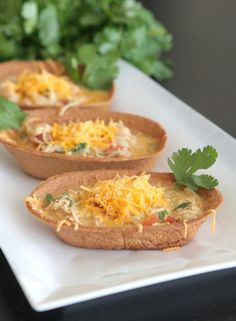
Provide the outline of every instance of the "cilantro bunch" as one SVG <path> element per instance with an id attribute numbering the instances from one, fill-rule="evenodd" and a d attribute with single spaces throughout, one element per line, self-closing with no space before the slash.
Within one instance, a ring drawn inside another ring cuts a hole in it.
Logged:
<path id="1" fill-rule="evenodd" d="M 50 58 L 59 60 L 65 63 L 73 79 L 93 89 L 100 88 L 108 88 L 118 73 L 116 63 L 119 58 L 123 58 L 136 66 L 147 74 L 159 80 L 167 79 L 172 76 L 172 72 L 167 63 L 162 57 L 162 52 L 170 50 L 172 43 L 172 37 L 161 23 L 156 20 L 150 11 L 144 8 L 140 2 L 132 0 L 13 0 L 0 1 L 0 60 L 17 59 L 45 59 Z M 83 65 L 83 72 L 78 76 L 78 68 Z"/>

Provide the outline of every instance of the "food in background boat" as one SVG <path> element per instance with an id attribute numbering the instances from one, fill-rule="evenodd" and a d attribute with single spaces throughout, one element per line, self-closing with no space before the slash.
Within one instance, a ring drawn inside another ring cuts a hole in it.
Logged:
<path id="1" fill-rule="evenodd" d="M 17 104 L 26 109 L 52 107 L 56 107 L 60 108 L 60 113 L 63 114 L 68 109 L 76 106 L 87 107 L 103 103 L 106 105 L 110 101 L 114 88 L 108 91 L 102 90 L 91 90 L 74 83 L 62 70 L 59 72 L 55 72 L 63 67 L 54 62 L 28 62 L 19 61 L 21 62 L 9 62 L 0 64 L 0 95 Z M 9 67 L 10 72 L 4 78 L 1 74 Z M 18 71 L 19 67 L 22 69 L 20 73 L 18 72 L 14 76 L 14 68 Z M 51 67 L 54 66 L 51 72 L 49 67 Z M 36 69 L 35 66 L 39 66 Z"/>
<path id="2" fill-rule="evenodd" d="M 39 107 L 43 106 L 52 107 L 61 107 L 64 111 L 70 107 L 82 105 L 88 105 L 93 103 L 107 100 L 109 96 L 109 93 L 105 91 L 92 91 L 83 87 L 81 87 L 71 82 L 70 79 L 64 76 L 58 76 L 43 70 L 40 72 L 35 72 L 25 71 L 13 80 L 5 80 L 0 85 L 0 95 L 8 99 L 13 102 L 26 107 L 35 106 Z"/>

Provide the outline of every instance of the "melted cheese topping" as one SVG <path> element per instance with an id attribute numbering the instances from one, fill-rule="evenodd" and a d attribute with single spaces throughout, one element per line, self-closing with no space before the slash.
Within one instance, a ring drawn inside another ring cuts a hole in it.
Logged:
<path id="1" fill-rule="evenodd" d="M 81 225 L 88 226 L 110 226 L 135 225 L 141 234 L 143 230 L 143 226 L 166 224 L 171 224 L 175 222 L 182 222 L 184 226 L 184 233 L 183 237 L 187 239 L 188 229 L 188 221 L 199 217 L 203 214 L 202 199 L 198 194 L 186 188 L 177 188 L 174 186 L 151 185 L 149 181 L 150 175 L 143 174 L 139 176 L 117 176 L 109 180 L 102 180 L 98 181 L 91 186 L 81 186 L 75 190 L 69 190 L 58 196 L 54 196 L 50 195 L 50 203 L 45 199 L 37 199 L 46 216 L 50 217 L 55 223 L 59 229 L 68 222 L 77 230 Z M 187 207 L 181 208 L 177 207 L 187 201 L 192 203 Z"/>
<path id="2" fill-rule="evenodd" d="M 33 151 L 41 151 L 47 153 L 58 153 L 67 155 L 89 157 L 108 157 L 113 158 L 122 157 L 126 158 L 137 157 L 154 153 L 158 150 L 159 139 L 138 131 L 130 130 L 122 121 L 116 122 L 112 120 L 107 122 L 98 119 L 94 120 L 90 120 L 83 122 L 75 121 L 61 124 L 57 123 L 50 124 L 41 122 L 40 118 L 29 118 L 24 123 L 19 131 L 15 130 L 11 131 L 1 131 L 0 136 L 4 141 L 13 143 L 26 149 Z"/>
<path id="3" fill-rule="evenodd" d="M 76 123 L 74 122 L 67 124 L 63 124 L 53 123 L 51 133 L 52 139 L 50 142 L 51 144 L 58 145 L 62 146 L 65 150 L 69 150 L 80 143 L 85 142 L 90 147 L 94 147 L 107 148 L 110 144 L 114 142 L 115 136 L 118 130 L 117 123 L 111 120 L 107 125 L 103 120 L 98 120 L 92 121 L 80 122 Z"/>
<path id="4" fill-rule="evenodd" d="M 27 106 L 37 105 L 38 106 L 43 106 L 62 107 L 61 114 L 62 114 L 69 108 L 80 105 L 87 105 L 98 102 L 104 102 L 108 100 L 109 96 L 109 92 L 96 90 L 95 92 L 77 85 L 71 82 L 70 79 L 64 76 L 58 76 L 43 69 L 41 72 L 34 72 L 26 70 L 18 76 L 18 78 L 14 80 L 6 80 L 0 84 L 0 94 L 11 101 Z"/>
<path id="5" fill-rule="evenodd" d="M 166 252 L 175 252 L 181 249 L 179 248 L 181 247 L 172 247 L 168 248 L 165 248 L 161 251 Z"/>
<path id="6" fill-rule="evenodd" d="M 118 176 L 113 179 L 100 181 L 96 182 L 95 185 L 90 188 L 82 186 L 79 187 L 83 192 L 79 193 L 78 200 L 80 207 L 81 214 L 86 216 L 87 214 L 91 213 L 105 225 L 119 225 L 138 222 L 140 214 L 142 216 L 149 212 L 150 209 L 156 206 L 162 207 L 166 205 L 166 203 L 162 189 L 152 185 L 149 182 L 150 175 L 143 175 L 137 176 L 130 177 L 126 176 L 122 177 Z"/>
<path id="7" fill-rule="evenodd" d="M 16 82 L 6 81 L 4 84 L 14 91 L 14 92 L 19 95 L 19 99 L 21 100 L 27 97 L 29 99 L 36 104 L 36 96 L 34 95 L 40 94 L 38 95 L 52 92 L 57 94 L 59 100 L 64 100 L 66 101 L 72 98 L 73 92 L 71 85 L 68 79 L 64 77 L 55 75 L 46 71 L 47 70 L 42 70 L 42 72 L 35 72 L 25 71 L 17 78 Z"/>

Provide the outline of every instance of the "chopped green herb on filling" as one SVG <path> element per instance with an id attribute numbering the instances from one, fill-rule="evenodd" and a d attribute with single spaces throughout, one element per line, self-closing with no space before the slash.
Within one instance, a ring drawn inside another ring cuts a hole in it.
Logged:
<path id="1" fill-rule="evenodd" d="M 175 211 L 179 209 L 182 209 L 189 208 L 191 204 L 191 202 L 184 202 L 178 205 L 178 206 L 173 209 L 173 211 Z"/>
<path id="2" fill-rule="evenodd" d="M 71 150 L 73 154 L 76 154 L 81 152 L 84 151 L 87 146 L 86 142 L 83 142 L 78 144 Z"/>
<path id="3" fill-rule="evenodd" d="M 164 221 L 164 220 L 168 214 L 168 211 L 166 210 L 160 210 L 162 211 L 158 211 L 157 214 L 160 220 L 163 221 Z"/>
<path id="4" fill-rule="evenodd" d="M 45 199 L 48 203 L 49 205 L 54 199 L 52 195 L 53 194 L 48 193 L 45 198 Z"/>

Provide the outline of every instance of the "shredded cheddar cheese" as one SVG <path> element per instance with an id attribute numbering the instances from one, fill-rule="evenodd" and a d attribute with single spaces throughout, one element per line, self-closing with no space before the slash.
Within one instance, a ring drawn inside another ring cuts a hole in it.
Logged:
<path id="1" fill-rule="evenodd" d="M 142 175 L 140 176 L 124 176 L 122 177 L 118 176 L 112 179 L 108 180 L 97 181 L 90 189 L 86 188 L 86 191 L 81 185 L 82 192 L 79 193 L 78 200 L 80 207 L 80 214 L 93 213 L 94 216 L 101 219 L 105 225 L 137 223 L 139 222 L 139 216 L 147 214 L 153 207 L 166 205 L 166 201 L 164 197 L 164 193 L 162 188 L 151 185 L 149 182 L 150 175 Z"/>
<path id="2" fill-rule="evenodd" d="M 59 115 L 63 115 L 67 109 L 74 107 L 90 106 L 94 106 L 94 104 L 106 102 L 111 98 L 111 91 L 95 90 L 90 90 L 84 87 L 74 83 L 64 74 L 55 74 L 48 71 L 43 68 L 38 71 L 25 70 L 13 79 L 10 78 L 0 82 L 0 95 L 15 103 L 22 105 L 25 107 L 55 107 L 60 108 Z"/>
<path id="3" fill-rule="evenodd" d="M 71 84 L 66 78 L 61 76 L 57 76 L 44 70 L 43 69 L 41 73 L 37 72 L 33 72 L 27 71 L 23 72 L 18 78 L 15 84 L 15 91 L 20 94 L 20 98 L 29 97 L 34 101 L 35 97 L 35 94 L 42 94 L 46 92 L 55 92 L 60 100 L 67 100 L 72 98 Z"/>
<path id="4" fill-rule="evenodd" d="M 60 231 L 62 226 L 65 225 L 69 227 L 71 226 L 71 224 L 68 220 L 64 219 L 58 222 L 56 232 L 59 232 Z"/>
<path id="5" fill-rule="evenodd" d="M 165 248 L 161 251 L 165 252 L 175 252 L 181 249 L 179 248 L 181 247 L 176 246 L 178 247 L 173 247 Z"/>
<path id="6" fill-rule="evenodd" d="M 183 220 L 184 230 L 184 237 L 186 240 L 188 232 L 188 228 L 187 221 L 185 220 Z"/>
<path id="7" fill-rule="evenodd" d="M 53 123 L 51 133 L 52 139 L 50 143 L 53 144 L 62 146 L 65 150 L 69 150 L 78 144 L 84 142 L 91 148 L 95 147 L 102 148 L 107 148 L 114 141 L 118 128 L 115 122 L 111 121 L 107 124 L 102 120 L 98 120 L 93 121 L 77 122 L 72 122 L 68 124 L 63 124 Z"/>
<path id="8" fill-rule="evenodd" d="M 214 233 L 215 232 L 216 224 L 216 211 L 215 210 L 211 210 L 212 217 L 212 221 L 211 232 Z"/>
<path id="9" fill-rule="evenodd" d="M 138 228 L 138 233 L 143 233 L 143 225 L 139 223 L 137 226 Z"/>

